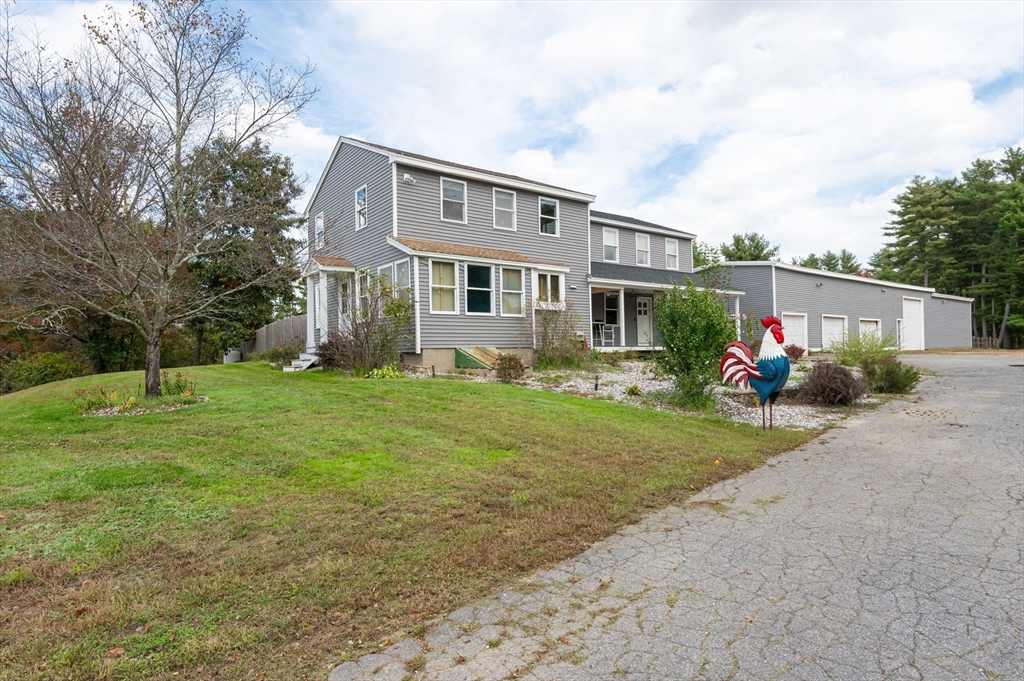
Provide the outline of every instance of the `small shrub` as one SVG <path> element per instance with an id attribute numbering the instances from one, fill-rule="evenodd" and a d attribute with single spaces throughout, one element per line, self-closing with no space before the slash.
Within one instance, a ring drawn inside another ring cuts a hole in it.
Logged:
<path id="1" fill-rule="evenodd" d="M 642 396 L 642 390 L 638 384 L 630 384 L 626 389 L 624 394 L 635 397 L 639 397 Z"/>
<path id="2" fill-rule="evenodd" d="M 136 399 L 134 395 L 129 395 L 124 401 L 117 406 L 117 411 L 123 413 L 128 412 L 134 409 L 137 405 Z"/>
<path id="3" fill-rule="evenodd" d="M 79 389 L 75 390 L 74 396 L 69 399 L 73 406 L 79 411 L 84 412 L 88 412 L 116 405 L 120 400 L 117 390 L 109 390 L 102 387 L 97 387 L 93 389 Z"/>
<path id="4" fill-rule="evenodd" d="M 197 382 L 194 378 L 179 371 L 172 375 L 167 370 L 161 372 L 161 392 L 162 396 L 177 396 L 192 397 L 196 395 Z"/>
<path id="5" fill-rule="evenodd" d="M 905 394 L 914 388 L 920 380 L 920 373 L 917 368 L 902 363 L 894 359 L 887 359 L 874 364 L 866 363 L 860 367 L 870 390 L 875 393 L 892 394 Z"/>
<path id="6" fill-rule="evenodd" d="M 829 362 L 817 362 L 802 382 L 798 394 L 800 398 L 806 401 L 827 406 L 852 406 L 865 394 L 865 385 L 863 381 L 851 373 L 849 369 Z"/>
<path id="7" fill-rule="evenodd" d="M 863 367 L 865 363 L 876 364 L 884 360 L 893 360 L 897 357 L 898 351 L 895 340 L 892 334 L 882 336 L 874 333 L 856 334 L 848 334 L 844 340 L 835 342 L 830 346 L 830 350 L 834 355 L 837 363 L 847 366 L 859 366 Z"/>
<path id="8" fill-rule="evenodd" d="M 783 347 L 784 351 L 791 362 L 796 362 L 801 359 L 805 352 L 804 348 L 795 344 L 790 344 Z"/>
<path id="9" fill-rule="evenodd" d="M 255 353 L 249 356 L 249 360 L 260 361 L 266 361 L 272 364 L 281 364 L 289 362 L 298 357 L 301 353 L 305 351 L 305 340 L 301 338 L 297 338 L 292 341 L 284 345 L 270 348 L 260 353 Z"/>
<path id="10" fill-rule="evenodd" d="M 517 355 L 501 353 L 495 362 L 495 371 L 497 379 L 504 383 L 512 383 L 522 378 L 525 373 L 526 368 L 522 361 Z"/>
<path id="11" fill-rule="evenodd" d="M 551 309 L 541 303 L 536 303 L 532 313 L 528 310 L 524 318 L 524 334 L 535 349 L 534 365 L 538 370 L 559 369 L 578 369 L 587 367 L 589 356 L 576 329 L 580 326 L 579 318 L 572 301 L 564 301 L 561 307 Z"/>
<path id="12" fill-rule="evenodd" d="M 366 378 L 371 379 L 381 379 L 404 378 L 405 374 L 398 368 L 396 364 L 391 364 L 380 368 L 374 369 L 367 373 Z"/>
<path id="13" fill-rule="evenodd" d="M 80 361 L 68 353 L 41 352 L 25 357 L 16 358 L 0 366 L 0 394 L 22 390 L 47 383 L 88 375 L 92 373 L 88 364 Z"/>
<path id="14" fill-rule="evenodd" d="M 319 365 L 323 370 L 331 370 L 356 369 L 356 366 L 351 366 L 354 353 L 354 342 L 350 339 L 343 336 L 338 331 L 330 331 L 327 336 L 316 348 L 314 353 L 317 357 Z"/>

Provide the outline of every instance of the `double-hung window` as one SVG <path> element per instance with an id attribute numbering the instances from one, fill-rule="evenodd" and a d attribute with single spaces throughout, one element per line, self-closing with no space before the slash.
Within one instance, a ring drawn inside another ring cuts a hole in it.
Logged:
<path id="1" fill-rule="evenodd" d="M 677 270 L 679 269 L 678 262 L 678 241 L 675 239 L 670 239 L 666 238 L 665 243 L 666 269 Z"/>
<path id="2" fill-rule="evenodd" d="M 322 212 L 315 216 L 315 238 L 316 248 L 320 248 L 324 246 L 325 240 L 324 213 Z"/>
<path id="3" fill-rule="evenodd" d="M 486 265 L 481 265 L 466 263 L 466 314 L 472 314 L 489 315 L 493 314 L 493 285 L 494 279 L 492 266 Z"/>
<path id="4" fill-rule="evenodd" d="M 365 185 L 355 191 L 355 229 L 358 230 L 366 226 L 367 222 L 367 187 Z"/>
<path id="5" fill-rule="evenodd" d="M 560 303 L 562 299 L 562 292 L 561 288 L 562 278 L 560 274 L 546 273 L 537 273 L 537 301 L 545 306 Z"/>
<path id="6" fill-rule="evenodd" d="M 456 297 L 456 266 L 454 262 L 440 261 L 430 261 L 431 313 L 457 314 Z"/>
<path id="7" fill-rule="evenodd" d="M 494 215 L 494 228 L 503 229 L 514 231 L 516 230 L 516 192 L 495 188 L 493 191 Z"/>
<path id="8" fill-rule="evenodd" d="M 611 262 L 618 262 L 618 230 L 611 228 L 603 228 L 603 235 L 604 260 Z"/>
<path id="9" fill-rule="evenodd" d="M 559 202 L 555 199 L 540 197 L 539 202 L 540 233 L 555 236 L 559 236 Z"/>
<path id="10" fill-rule="evenodd" d="M 358 285 L 359 307 L 364 313 L 369 310 L 370 292 L 370 277 L 368 271 L 364 270 L 360 272 L 357 283 Z"/>
<path id="11" fill-rule="evenodd" d="M 441 220 L 448 221 L 466 223 L 467 186 L 465 182 L 445 178 L 441 178 Z"/>
<path id="12" fill-rule="evenodd" d="M 352 280 L 350 276 L 343 276 L 339 282 L 339 311 L 342 316 L 350 314 L 352 302 Z"/>
<path id="13" fill-rule="evenodd" d="M 605 299 L 605 325 L 616 326 L 619 324 L 619 294 L 606 294 Z"/>
<path id="14" fill-rule="evenodd" d="M 394 285 L 398 296 L 407 299 L 411 299 L 412 295 L 412 284 L 410 274 L 410 261 L 407 259 L 395 263 L 394 268 Z"/>
<path id="15" fill-rule="evenodd" d="M 522 316 L 524 305 L 524 278 L 522 269 L 502 268 L 501 273 L 501 315 L 506 316 Z"/>
<path id="16" fill-rule="evenodd" d="M 650 237 L 646 234 L 638 234 L 636 236 L 636 263 L 640 266 L 650 266 Z"/>

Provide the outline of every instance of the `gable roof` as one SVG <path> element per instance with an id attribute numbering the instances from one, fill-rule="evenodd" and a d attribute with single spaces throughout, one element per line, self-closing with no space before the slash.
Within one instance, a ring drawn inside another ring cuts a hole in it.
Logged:
<path id="1" fill-rule="evenodd" d="M 591 220 L 614 225 L 638 228 L 641 231 L 648 231 L 671 236 L 689 239 L 695 239 L 696 235 L 682 231 L 677 229 L 648 222 L 631 217 L 599 211 L 591 210 L 590 213 Z"/>
<path id="2" fill-rule="evenodd" d="M 452 162 L 420 154 L 405 151 L 345 136 L 340 136 L 320 178 L 307 204 L 306 215 L 315 201 L 325 178 L 343 144 L 349 144 L 353 146 L 374 151 L 389 158 L 393 163 L 398 162 L 412 166 L 435 170 L 447 170 L 458 176 L 468 177 L 472 179 L 495 180 L 500 184 L 590 203 L 596 200 L 595 196 L 581 192 L 513 175 Z"/>
<path id="3" fill-rule="evenodd" d="M 562 268 L 569 268 L 568 264 L 537 260 L 511 251 L 429 241 L 389 236 L 387 240 L 409 252 L 420 254 L 432 254 L 458 256 L 488 260 L 538 265 L 547 265 Z"/>

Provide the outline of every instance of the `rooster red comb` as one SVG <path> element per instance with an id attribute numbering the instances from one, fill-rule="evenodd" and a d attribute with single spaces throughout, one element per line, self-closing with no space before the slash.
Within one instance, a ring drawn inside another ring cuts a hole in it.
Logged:
<path id="1" fill-rule="evenodd" d="M 777 318 L 773 316 L 769 316 L 761 320 L 762 325 L 766 328 L 770 328 L 775 325 L 781 326 L 781 321 Z"/>

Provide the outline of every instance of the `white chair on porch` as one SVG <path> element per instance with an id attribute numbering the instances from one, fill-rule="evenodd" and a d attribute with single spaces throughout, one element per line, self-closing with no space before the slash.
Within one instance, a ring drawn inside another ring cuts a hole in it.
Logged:
<path id="1" fill-rule="evenodd" d="M 593 327 L 595 346 L 599 343 L 602 347 L 615 345 L 615 325 L 611 325 L 600 322 L 594 322 Z"/>

